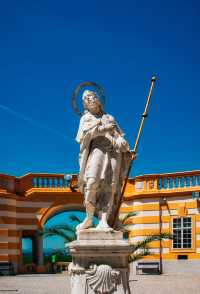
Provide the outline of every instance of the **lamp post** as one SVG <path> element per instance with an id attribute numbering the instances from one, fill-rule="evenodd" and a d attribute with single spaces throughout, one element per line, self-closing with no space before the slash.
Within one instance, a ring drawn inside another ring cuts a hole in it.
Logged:
<path id="1" fill-rule="evenodd" d="M 162 197 L 160 198 L 159 199 L 159 233 L 161 236 L 162 232 L 162 205 L 165 205 L 167 201 L 166 197 Z M 164 273 L 163 272 L 163 267 L 162 252 L 162 240 L 160 237 L 159 244 L 160 242 L 159 247 L 159 252 L 160 268 L 160 274 Z"/>

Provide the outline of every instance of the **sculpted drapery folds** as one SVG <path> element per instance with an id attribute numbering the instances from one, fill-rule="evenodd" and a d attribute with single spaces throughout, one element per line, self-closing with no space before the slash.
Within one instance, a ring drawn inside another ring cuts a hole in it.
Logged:
<path id="1" fill-rule="evenodd" d="M 111 115 L 105 113 L 98 95 L 92 91 L 86 90 L 83 94 L 83 103 L 85 111 L 81 118 L 78 133 L 76 139 L 79 144 L 80 142 L 80 156 L 79 161 L 80 165 L 79 182 L 80 191 L 84 194 L 85 201 L 86 213 L 87 215 L 84 221 L 78 226 L 77 230 L 89 228 L 93 226 L 93 217 L 96 210 L 99 216 L 99 224 L 96 228 L 103 229 L 109 229 L 109 219 L 116 209 L 120 196 L 122 183 L 127 171 L 131 156 L 130 149 L 122 131 L 115 120 Z"/>

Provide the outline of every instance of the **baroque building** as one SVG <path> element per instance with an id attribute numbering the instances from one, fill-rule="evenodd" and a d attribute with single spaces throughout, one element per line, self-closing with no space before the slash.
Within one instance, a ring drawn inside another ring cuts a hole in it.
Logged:
<path id="1" fill-rule="evenodd" d="M 199 198 L 200 186 L 200 171 L 185 172 L 138 176 L 132 179 L 129 179 L 120 213 L 136 212 L 136 216 L 132 217 L 131 222 L 131 231 L 129 235 L 130 240 L 134 242 L 140 241 L 146 236 L 163 232 L 173 234 L 173 240 L 155 241 L 150 244 L 150 249 L 151 255 L 145 256 L 148 261 L 159 261 L 164 272 L 185 272 L 200 271 L 199 267 L 200 257 L 200 202 Z M 43 262 L 43 243 L 42 239 L 38 233 L 43 227 L 46 221 L 53 216 L 63 211 L 78 210 L 84 210 L 83 203 L 83 197 L 80 192 L 76 189 L 77 175 L 71 175 L 71 177 L 67 177 L 63 174 L 28 174 L 21 177 L 16 177 L 4 174 L 0 174 L 0 262 L 12 262 L 16 273 L 24 272 L 28 269 L 23 265 L 22 250 L 22 238 L 31 238 L 33 246 L 33 263 L 36 272 L 44 272 L 45 268 Z"/>

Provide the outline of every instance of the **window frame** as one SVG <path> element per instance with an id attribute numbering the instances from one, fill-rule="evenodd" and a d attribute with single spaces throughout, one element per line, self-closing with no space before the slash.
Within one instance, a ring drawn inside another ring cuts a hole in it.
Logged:
<path id="1" fill-rule="evenodd" d="M 196 224 L 195 217 L 194 215 L 190 215 L 180 216 L 176 215 L 178 216 L 173 216 L 171 220 L 171 227 L 170 232 L 171 230 L 171 234 L 173 237 L 173 223 L 174 219 L 181 219 L 189 217 L 191 218 L 191 248 L 174 248 L 173 245 L 173 240 L 170 240 L 171 245 L 170 247 L 170 251 L 175 252 L 195 252 L 195 245 L 196 247 L 195 240 L 195 230 Z"/>

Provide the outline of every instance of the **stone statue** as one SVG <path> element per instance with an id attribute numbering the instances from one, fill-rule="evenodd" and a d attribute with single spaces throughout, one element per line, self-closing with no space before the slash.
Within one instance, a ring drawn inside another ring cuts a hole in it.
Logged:
<path id="1" fill-rule="evenodd" d="M 72 258 L 72 262 L 69 266 L 69 271 L 71 278 L 71 294 L 131 294 L 129 283 L 130 266 L 129 265 L 129 255 L 133 252 L 133 248 L 130 244 L 128 240 L 123 239 L 123 232 L 110 227 L 115 219 L 121 202 L 121 191 L 123 191 L 122 186 L 124 180 L 131 168 L 130 161 L 135 159 L 139 140 L 144 123 L 144 120 L 147 116 L 148 108 L 155 80 L 153 76 L 150 91 L 145 108 L 133 152 L 131 151 L 122 131 L 113 117 L 105 112 L 103 108 L 105 97 L 103 88 L 99 85 L 93 82 L 85 82 L 80 84 L 74 89 L 72 97 L 72 107 L 81 117 L 78 133 L 76 139 L 80 145 L 80 164 L 79 183 L 80 191 L 84 194 L 86 210 L 86 218 L 77 228 L 77 240 L 70 243 L 69 248 Z M 89 86 L 95 87 L 97 92 L 85 90 L 82 97 L 84 109 L 84 113 L 81 113 L 77 105 L 77 101 L 78 95 L 82 89 Z M 99 223 L 97 228 L 93 229 L 93 217 L 96 212 L 99 216 Z"/>
<path id="2" fill-rule="evenodd" d="M 82 97 L 84 109 L 84 112 L 80 120 L 79 130 L 76 139 L 79 144 L 80 142 L 80 156 L 79 161 L 80 165 L 79 182 L 80 191 L 84 194 L 86 213 L 86 218 L 77 228 L 77 230 L 81 230 L 91 228 L 93 225 L 93 218 L 96 211 L 99 216 L 99 223 L 96 229 L 111 229 L 109 225 L 109 217 L 115 212 L 117 204 L 120 198 L 122 184 L 127 171 L 128 166 L 130 162 L 131 156 L 129 145 L 125 139 L 122 131 L 115 120 L 112 116 L 104 112 L 102 103 L 97 93 L 89 90 L 85 90 Z"/>

